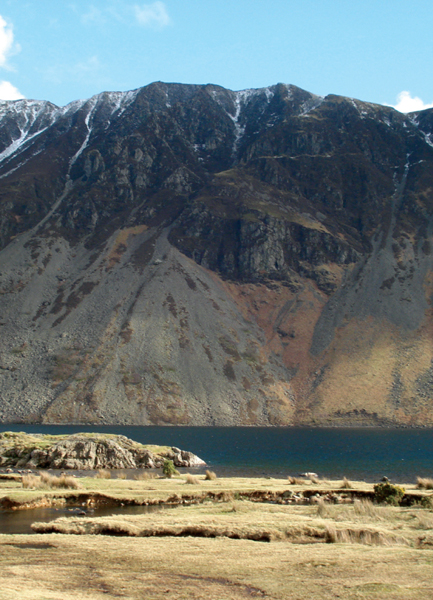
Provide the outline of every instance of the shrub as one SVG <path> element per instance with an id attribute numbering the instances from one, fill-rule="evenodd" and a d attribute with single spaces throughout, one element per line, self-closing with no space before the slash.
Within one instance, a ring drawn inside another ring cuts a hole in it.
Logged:
<path id="1" fill-rule="evenodd" d="M 396 506 L 400 505 L 402 499 L 405 493 L 404 488 L 394 485 L 388 482 L 376 484 L 375 483 L 374 488 L 375 495 L 374 498 L 377 503 L 384 503 Z"/>
<path id="2" fill-rule="evenodd" d="M 172 460 L 168 459 L 165 459 L 164 462 L 162 469 L 164 477 L 170 478 L 174 475 L 179 475 L 179 473 L 176 469 Z"/>
<path id="3" fill-rule="evenodd" d="M 421 497 L 418 503 L 419 506 L 423 508 L 425 508 L 431 510 L 433 509 L 433 497 L 431 496 L 425 496 Z"/>
<path id="4" fill-rule="evenodd" d="M 206 470 L 205 475 L 205 480 L 215 480 L 217 477 L 217 475 L 212 471 Z"/>

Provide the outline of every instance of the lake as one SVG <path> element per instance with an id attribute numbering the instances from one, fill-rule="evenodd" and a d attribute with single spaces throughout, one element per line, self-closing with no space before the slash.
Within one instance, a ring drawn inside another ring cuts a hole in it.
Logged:
<path id="1" fill-rule="evenodd" d="M 378 481 L 385 475 L 395 482 L 415 482 L 417 476 L 433 477 L 433 429 L 338 428 L 226 427 L 204 427 L 112 426 L 0 424 L 0 431 L 23 431 L 31 433 L 67 434 L 96 431 L 124 435 L 141 443 L 175 446 L 199 455 L 218 476 L 261 476 L 284 477 L 310 471 L 316 472 L 320 477 L 357 479 L 372 482 Z"/>

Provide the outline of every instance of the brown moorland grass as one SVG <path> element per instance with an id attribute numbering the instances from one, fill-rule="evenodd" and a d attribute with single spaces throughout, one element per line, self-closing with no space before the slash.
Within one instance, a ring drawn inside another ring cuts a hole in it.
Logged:
<path id="1" fill-rule="evenodd" d="M 320 600 L 324 598 L 340 598 L 346 600 L 430 600 L 433 592 L 433 572 L 432 551 L 415 549 L 405 546 L 386 546 L 351 544 L 291 544 L 289 552 L 286 542 L 261 543 L 244 539 L 181 537 L 153 537 L 71 536 L 49 534 L 45 535 L 0 536 L 0 600 L 100 600 L 104 598 L 119 598 L 155 600 L 244 600 L 254 598 L 266 598 L 273 600 Z"/>
<path id="2" fill-rule="evenodd" d="M 283 540 L 293 543 L 316 542 L 405 545 L 415 547 L 419 545 L 420 529 L 427 529 L 433 513 L 424 509 L 381 506 L 359 502 L 338 505 L 321 502 L 317 505 L 279 505 L 227 498 L 226 502 L 215 503 L 210 501 L 190 506 L 181 506 L 156 513 L 129 516 L 60 518 L 49 523 L 37 523 L 32 526 L 37 533 L 52 532 L 69 534 L 116 535 L 147 537 L 164 536 L 222 537 L 268 541 Z"/>
<path id="3" fill-rule="evenodd" d="M 325 597 L 349 600 L 428 600 L 433 596 L 433 537 L 428 529 L 432 511 L 415 506 L 407 508 L 376 505 L 364 500 L 339 504 L 323 503 L 326 514 L 319 515 L 320 505 L 300 504 L 277 504 L 241 500 L 244 492 L 291 491 L 309 493 L 307 484 L 289 487 L 287 481 L 243 478 L 208 481 L 198 475 L 201 485 L 186 492 L 200 495 L 209 490 L 222 495 L 224 502 L 206 502 L 138 516 L 72 517 L 56 521 L 58 531 L 74 530 L 82 535 L 49 534 L 21 535 L 0 535 L 0 600 L 59 600 L 98 600 L 106 598 L 189 600 L 236 600 L 259 597 L 277 600 L 321 600 Z M 85 490 L 108 494 L 118 498 L 153 499 L 185 494 L 185 476 L 176 478 L 133 481 L 86 478 L 80 480 Z M 15 481 L 0 481 L 0 496 L 36 498 L 41 492 L 25 489 Z M 310 492 L 326 492 L 340 487 L 334 482 L 319 483 Z M 353 482 L 355 491 L 372 492 L 372 485 Z M 424 492 L 406 485 L 406 489 L 421 498 L 429 496 Z M 59 491 L 49 489 L 43 493 L 48 497 L 59 496 Z M 343 494 L 350 497 L 351 489 Z"/>

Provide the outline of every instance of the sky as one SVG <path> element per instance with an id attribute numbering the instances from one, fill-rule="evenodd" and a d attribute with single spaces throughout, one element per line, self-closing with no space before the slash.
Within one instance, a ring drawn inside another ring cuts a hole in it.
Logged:
<path id="1" fill-rule="evenodd" d="M 433 0 L 427 0 L 274 0 L 84 0 L 0 0 L 0 100 L 22 98 L 48 100 L 59 106 L 106 91 L 127 91 L 158 81 L 202 84 L 213 83 L 234 90 L 265 87 L 280 82 L 295 85 L 318 95 L 337 94 L 375 103 L 392 105 L 403 112 L 433 107 Z"/>

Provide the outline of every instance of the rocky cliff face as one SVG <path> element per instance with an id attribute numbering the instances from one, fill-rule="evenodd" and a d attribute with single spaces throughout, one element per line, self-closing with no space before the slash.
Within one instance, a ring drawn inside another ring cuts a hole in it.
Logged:
<path id="1" fill-rule="evenodd" d="M 371 424 L 433 425 L 433 373 L 432 318 L 433 110 L 403 115 L 390 108 L 336 96 L 321 98 L 293 86 L 279 85 L 264 89 L 235 92 L 218 87 L 156 83 L 130 93 L 107 93 L 60 108 L 46 102 L 14 101 L 0 105 L 0 421 L 212 425 Z"/>

